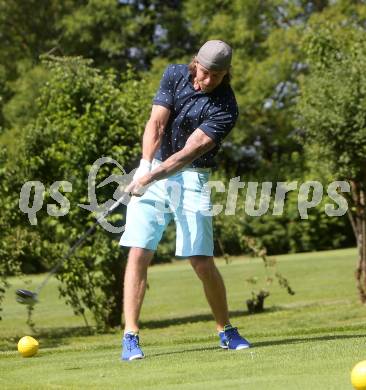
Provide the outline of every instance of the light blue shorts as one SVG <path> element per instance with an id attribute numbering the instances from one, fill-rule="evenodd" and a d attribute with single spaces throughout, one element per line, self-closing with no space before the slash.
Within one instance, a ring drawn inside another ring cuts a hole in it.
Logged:
<path id="1" fill-rule="evenodd" d="M 176 227 L 176 256 L 186 257 L 200 255 L 213 256 L 213 239 L 210 192 L 205 185 L 209 181 L 210 169 L 186 168 L 164 179 L 157 181 L 151 185 L 141 197 L 133 197 L 128 205 L 125 230 L 120 240 L 120 245 L 130 247 L 139 247 L 155 251 L 169 222 L 174 219 Z M 152 169 L 162 162 L 154 159 Z"/>

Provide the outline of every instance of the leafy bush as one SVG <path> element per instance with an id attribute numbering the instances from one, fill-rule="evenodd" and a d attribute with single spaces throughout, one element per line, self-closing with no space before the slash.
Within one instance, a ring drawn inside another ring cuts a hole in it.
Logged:
<path id="1" fill-rule="evenodd" d="M 95 220 L 95 216 L 76 206 L 80 203 L 88 204 L 88 173 L 94 161 L 105 155 L 117 161 L 128 172 L 134 167 L 141 153 L 141 137 L 150 107 L 149 97 L 144 92 L 144 82 L 130 71 L 120 75 L 112 71 L 100 71 L 94 68 L 91 61 L 76 57 L 46 57 L 43 62 L 49 73 L 48 81 L 40 92 L 36 119 L 23 129 L 24 144 L 19 148 L 17 187 L 15 193 L 17 202 L 21 184 L 28 180 L 39 180 L 46 188 L 43 207 L 37 214 L 38 226 L 30 226 L 26 216 L 21 214 L 17 205 L 12 202 L 13 211 L 18 214 L 19 225 L 27 228 L 21 230 L 23 236 L 35 237 L 28 242 L 27 248 L 32 247 L 32 257 L 23 262 L 23 268 L 39 263 L 49 267 L 59 261 L 79 235 Z M 99 328 L 119 325 L 121 320 L 122 274 L 125 255 L 118 245 L 117 236 L 101 230 L 94 236 L 87 239 L 82 248 L 64 264 L 57 276 L 62 282 L 61 293 L 77 314 L 83 314 L 86 309 L 91 310 Z M 46 212 L 46 203 L 56 203 L 50 196 L 49 188 L 52 183 L 63 179 L 72 183 L 72 191 L 65 194 L 70 203 L 69 213 L 61 217 L 51 217 Z M 98 204 L 111 199 L 117 186 L 110 184 L 97 190 Z M 100 168 L 97 178 L 98 182 L 113 174 L 122 175 L 115 165 L 105 164 Z M 111 217 L 110 223 L 124 225 L 124 210 L 122 206 L 119 213 Z M 7 256 L 14 257 L 10 249 L 5 249 Z"/>

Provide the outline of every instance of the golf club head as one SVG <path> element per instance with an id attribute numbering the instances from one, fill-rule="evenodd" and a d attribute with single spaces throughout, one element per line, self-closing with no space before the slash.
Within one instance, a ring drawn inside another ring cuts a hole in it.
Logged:
<path id="1" fill-rule="evenodd" d="M 16 292 L 17 297 L 16 299 L 19 303 L 32 306 L 38 302 L 37 295 L 37 294 L 28 290 L 21 289 L 17 289 Z"/>

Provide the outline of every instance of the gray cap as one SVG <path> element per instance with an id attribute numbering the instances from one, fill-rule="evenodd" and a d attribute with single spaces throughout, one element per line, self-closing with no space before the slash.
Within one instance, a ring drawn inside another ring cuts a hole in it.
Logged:
<path id="1" fill-rule="evenodd" d="M 197 54 L 196 59 L 200 64 L 209 70 L 213 70 L 217 71 L 229 69 L 231 62 L 232 54 L 232 50 L 230 46 L 226 43 L 220 40 L 210 40 L 205 43 L 200 49 Z"/>

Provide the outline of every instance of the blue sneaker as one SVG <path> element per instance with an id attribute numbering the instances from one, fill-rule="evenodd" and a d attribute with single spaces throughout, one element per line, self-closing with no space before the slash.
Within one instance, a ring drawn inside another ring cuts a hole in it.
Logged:
<path id="1" fill-rule="evenodd" d="M 138 335 L 133 333 L 134 332 L 127 332 L 124 336 L 122 342 L 122 352 L 121 359 L 124 360 L 129 361 L 137 359 L 141 359 L 145 357 L 139 345 L 139 337 Z"/>
<path id="2" fill-rule="evenodd" d="M 236 327 L 232 327 L 231 325 L 226 325 L 223 331 L 219 332 L 220 342 L 220 347 L 224 349 L 237 350 L 245 349 L 251 347 L 250 343 L 245 339 L 241 337 Z"/>

